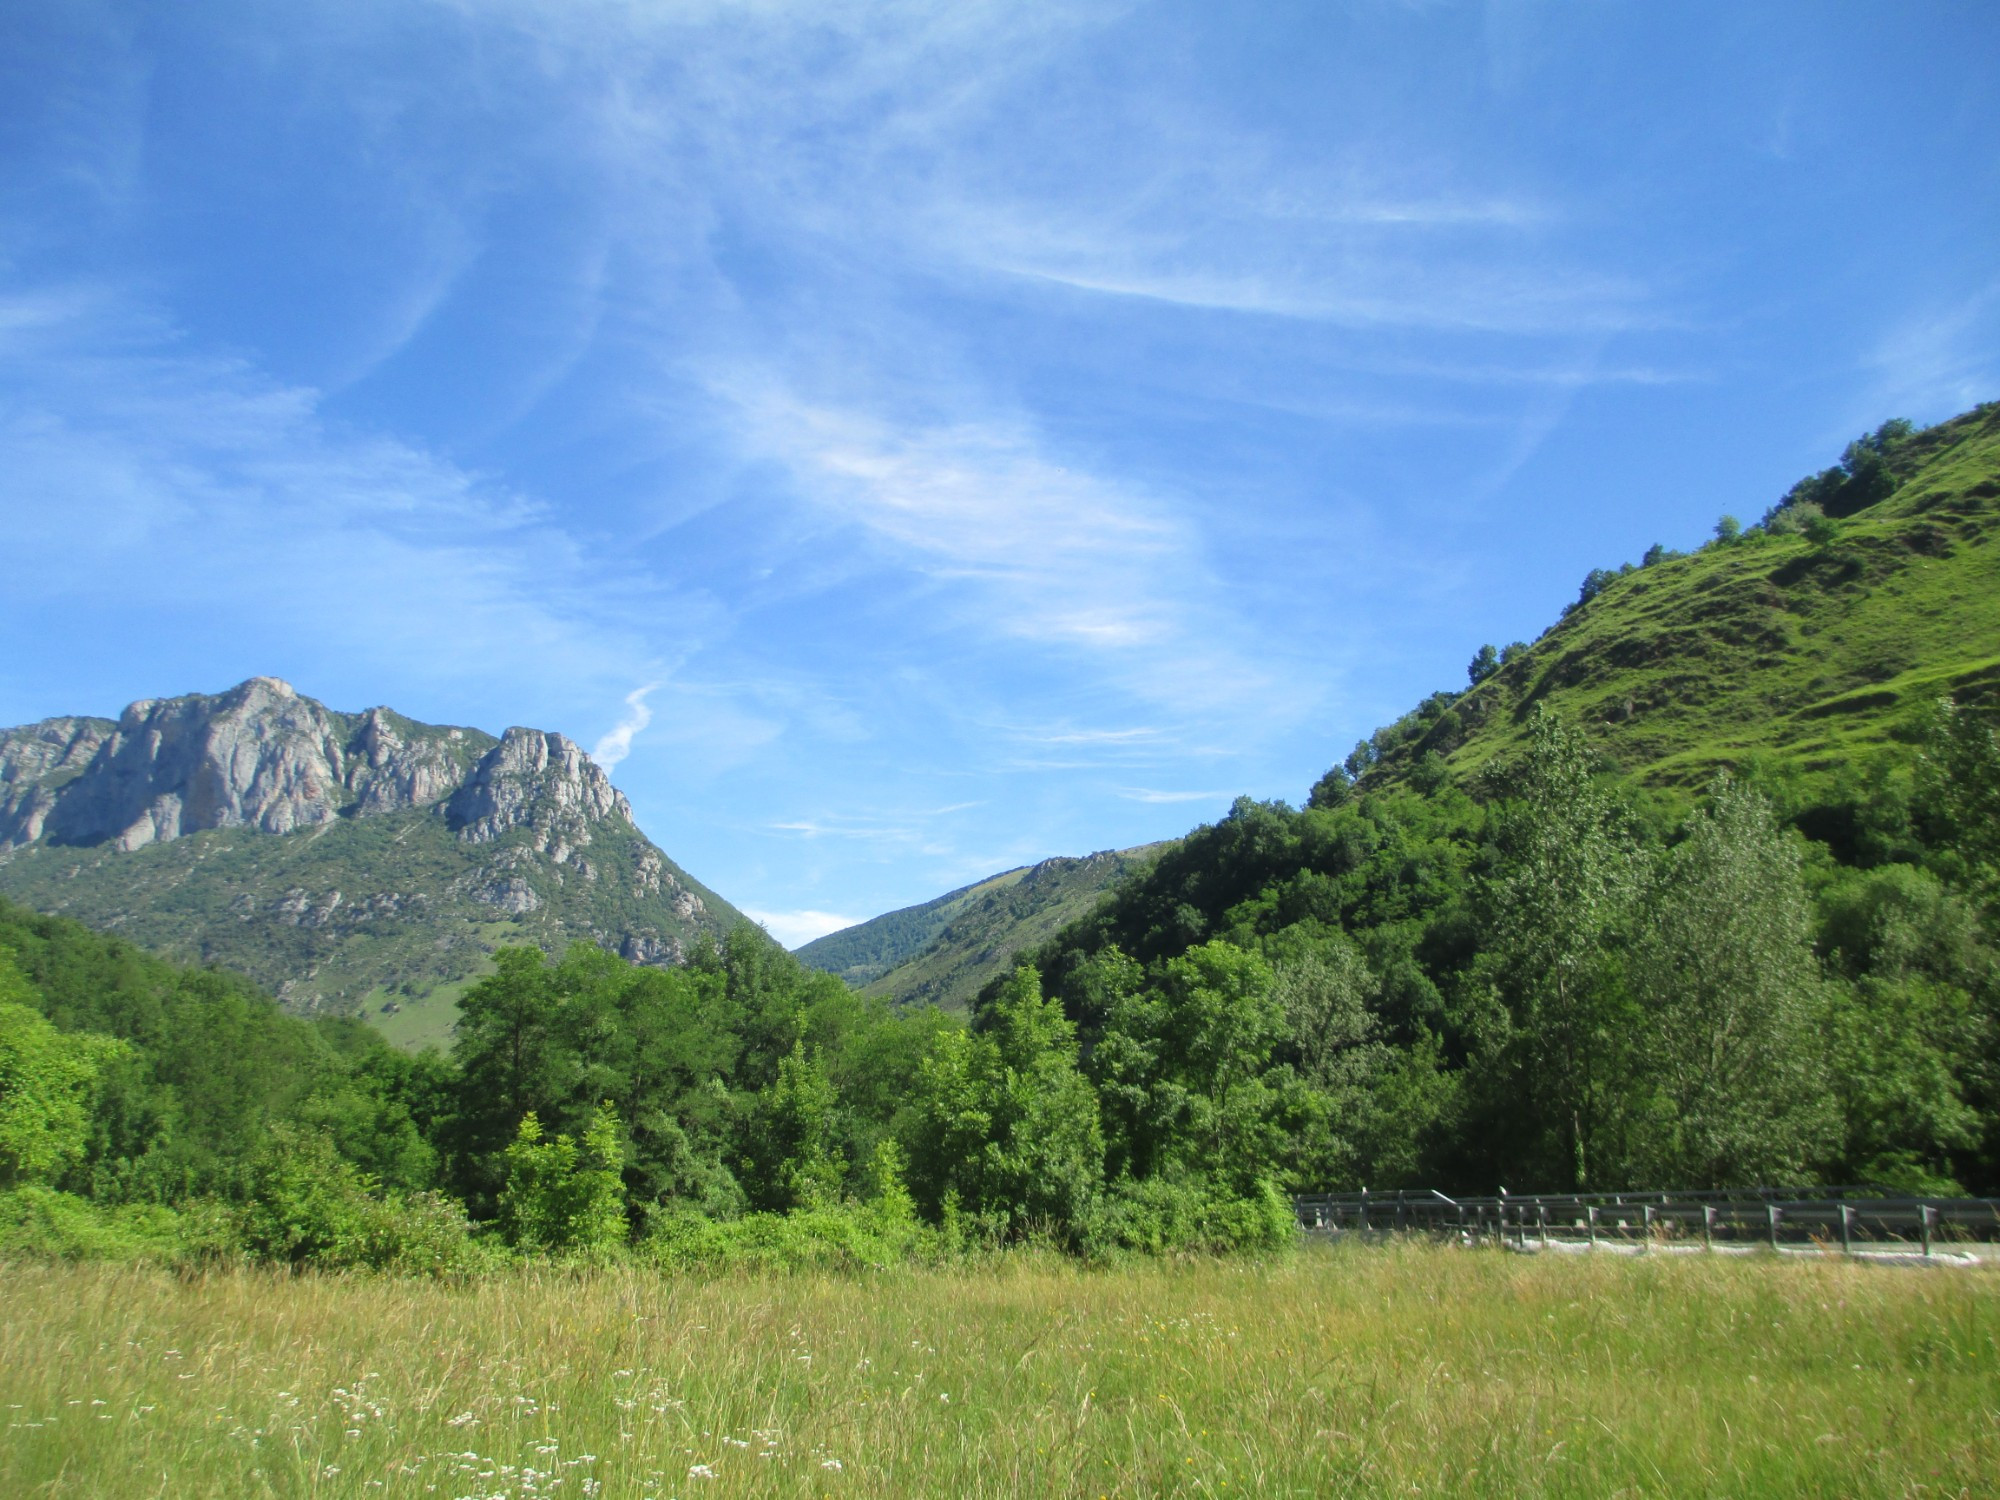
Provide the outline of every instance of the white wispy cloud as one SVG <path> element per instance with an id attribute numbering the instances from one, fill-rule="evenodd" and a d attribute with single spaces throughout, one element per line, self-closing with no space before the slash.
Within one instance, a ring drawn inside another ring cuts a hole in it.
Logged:
<path id="1" fill-rule="evenodd" d="M 626 712 L 612 729 L 599 739 L 592 752 L 593 759 L 608 772 L 629 755 L 634 737 L 651 723 L 654 714 L 646 702 L 647 697 L 658 690 L 659 683 L 649 683 L 624 696 Z"/>
<path id="2" fill-rule="evenodd" d="M 699 601 L 663 599 L 647 578 L 579 542 L 550 512 L 520 493 L 396 438 L 350 430 L 320 416 L 318 392 L 273 381 L 241 361 L 186 353 L 150 311 L 103 289 L 62 288 L 0 300 L 0 465 L 18 496 L 15 543 L 43 560 L 10 591 L 18 604 L 183 619 L 188 643 L 236 633 L 242 671 L 265 670 L 272 656 L 366 682 L 429 702 L 467 681 L 507 683 L 522 707 L 565 718 L 594 686 L 641 675 L 652 656 L 640 619 L 676 618 L 692 634 L 702 622 Z"/>
<path id="3" fill-rule="evenodd" d="M 1144 495 L 1049 460 L 1025 431 L 986 423 L 912 429 L 860 414 L 807 405 L 765 392 L 752 417 L 753 442 L 788 462 L 803 494 L 898 550 L 911 566 L 936 577 L 984 585 L 990 628 L 1005 634 L 1102 650 L 1156 644 L 1172 635 L 1184 606 L 1168 597 L 1173 582 L 1184 581 L 1200 548 L 1187 523 Z"/>

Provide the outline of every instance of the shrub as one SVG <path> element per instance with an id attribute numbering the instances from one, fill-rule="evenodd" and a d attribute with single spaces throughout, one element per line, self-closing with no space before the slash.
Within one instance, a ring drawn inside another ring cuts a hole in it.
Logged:
<path id="1" fill-rule="evenodd" d="M 1296 1243 L 1298 1227 L 1291 1203 L 1270 1180 L 1261 1180 L 1249 1198 L 1222 1192 L 1213 1182 L 1198 1178 L 1174 1181 L 1159 1177 L 1140 1180 L 1121 1178 L 1112 1187 L 1092 1228 L 1091 1248 L 1099 1252 L 1127 1250 L 1149 1253 L 1223 1253 L 1232 1251 L 1281 1249 Z"/>
<path id="2" fill-rule="evenodd" d="M 144 1204 L 106 1207 L 42 1186 L 27 1186 L 0 1195 L 0 1257 L 68 1261 L 147 1261 L 166 1263 L 175 1259 L 179 1247 L 177 1214 L 163 1206 Z"/>
<path id="3" fill-rule="evenodd" d="M 1804 534 L 1809 524 L 1825 516 L 1821 506 L 1814 501 L 1801 499 L 1774 507 L 1764 520 L 1765 529 L 1773 535 L 1787 536 Z"/>
<path id="4" fill-rule="evenodd" d="M 499 1198 L 501 1228 L 509 1243 L 524 1250 L 602 1252 L 622 1244 L 627 1237 L 616 1112 L 608 1102 L 600 1106 L 580 1145 L 564 1134 L 545 1142 L 538 1118 L 532 1111 L 521 1121 L 516 1140 L 503 1154 L 507 1185 Z"/>
<path id="5" fill-rule="evenodd" d="M 273 1148 L 255 1168 L 250 1198 L 238 1208 L 211 1202 L 190 1215 L 183 1236 L 182 1259 L 196 1264 L 246 1256 L 268 1261 L 327 1270 L 364 1269 L 428 1275 L 454 1274 L 472 1269 L 485 1260 L 460 1203 L 438 1193 L 381 1196 L 373 1179 L 340 1157 L 326 1136 L 277 1127 Z"/>

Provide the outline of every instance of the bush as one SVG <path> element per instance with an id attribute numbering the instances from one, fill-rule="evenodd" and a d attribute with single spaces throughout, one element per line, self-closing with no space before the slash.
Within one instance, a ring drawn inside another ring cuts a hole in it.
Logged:
<path id="1" fill-rule="evenodd" d="M 0 1257 L 44 1260 L 170 1263 L 179 1253 L 178 1215 L 163 1206 L 144 1204 L 104 1207 L 75 1196 L 44 1187 L 30 1186 L 0 1194 Z"/>
<path id="2" fill-rule="evenodd" d="M 540 1123 L 532 1111 L 521 1121 L 515 1143 L 504 1152 L 507 1185 L 500 1196 L 501 1227 L 509 1243 L 524 1250 L 603 1252 L 624 1244 L 629 1232 L 624 1207 L 617 1115 L 608 1102 L 600 1106 L 580 1146 L 565 1134 L 544 1143 Z"/>
<path id="3" fill-rule="evenodd" d="M 1150 1253 L 1222 1253 L 1244 1250 L 1274 1250 L 1294 1245 L 1299 1234 L 1292 1203 L 1268 1179 L 1259 1182 L 1252 1196 L 1245 1198 L 1219 1192 L 1213 1184 L 1200 1180 L 1174 1182 L 1161 1178 L 1138 1180 L 1123 1178 L 1113 1186 L 1093 1227 L 1091 1248 L 1096 1251 L 1129 1250 Z"/>
<path id="4" fill-rule="evenodd" d="M 381 1196 L 373 1179 L 340 1157 L 327 1136 L 277 1128 L 273 1148 L 255 1168 L 250 1198 L 237 1208 L 211 1202 L 189 1218 L 181 1257 L 195 1263 L 232 1259 L 239 1255 L 266 1261 L 327 1270 L 364 1269 L 410 1274 L 445 1275 L 472 1270 L 488 1258 L 475 1242 L 461 1204 L 439 1193 Z"/>
<path id="5" fill-rule="evenodd" d="M 1824 517 L 1824 510 L 1815 501 L 1800 499 L 1774 507 L 1764 520 L 1764 528 L 1773 535 L 1788 536 L 1805 534 L 1809 524 Z"/>

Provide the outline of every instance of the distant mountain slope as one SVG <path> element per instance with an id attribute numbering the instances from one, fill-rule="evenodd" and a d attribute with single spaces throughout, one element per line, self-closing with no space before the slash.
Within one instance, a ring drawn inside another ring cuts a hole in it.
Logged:
<path id="1" fill-rule="evenodd" d="M 1030 871 L 1024 866 L 1002 872 L 915 906 L 899 909 L 819 938 L 794 950 L 794 955 L 809 966 L 834 974 L 855 987 L 869 984 L 926 949 L 961 910 L 981 893 L 1017 883 Z"/>
<path id="2" fill-rule="evenodd" d="M 1373 750 L 1349 765 L 1371 781 L 1424 780 L 1431 752 L 1460 778 L 1524 745 L 1530 709 L 1545 701 L 1580 723 L 1625 772 L 1654 785 L 1700 786 L 1719 769 L 1760 759 L 1811 779 L 1864 764 L 1893 746 L 1919 708 L 1943 694 L 1974 702 L 2000 694 L 2000 404 L 1990 404 L 1930 429 L 1889 439 L 1871 456 L 1882 498 L 1828 507 L 1839 519 L 1814 519 L 1811 509 L 1775 511 L 1771 525 L 1630 571 L 1597 576 L 1594 594 L 1468 692 L 1438 694 L 1374 738 Z M 1840 470 L 1800 486 L 1837 490 Z"/>
<path id="3" fill-rule="evenodd" d="M 814 941 L 795 951 L 799 959 L 900 1004 L 934 1004 L 949 1010 L 964 1010 L 984 983 L 1009 965 L 1017 953 L 1038 944 L 1085 911 L 1124 876 L 1149 864 L 1163 846 L 1158 844 L 1076 858 L 1059 857 L 999 874 L 921 905 L 896 911 Z"/>
<path id="4" fill-rule="evenodd" d="M 62 718 L 0 732 L 0 893 L 34 908 L 75 918 L 168 955 L 224 965 L 258 980 L 299 1013 L 362 1011 L 419 1041 L 449 1025 L 449 993 L 478 971 L 494 946 L 532 941 L 554 949 L 586 937 L 639 962 L 676 963 L 690 939 L 726 931 L 744 918 L 677 867 L 633 825 L 629 805 L 581 748 L 561 736 L 517 727 L 498 739 L 477 730 L 424 725 L 379 707 L 357 715 L 332 711 L 274 678 L 254 678 L 225 693 L 136 702 L 118 719 Z"/>

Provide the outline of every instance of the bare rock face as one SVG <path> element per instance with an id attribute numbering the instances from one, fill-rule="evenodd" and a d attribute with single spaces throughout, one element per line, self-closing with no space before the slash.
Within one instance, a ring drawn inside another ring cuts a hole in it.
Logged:
<path id="1" fill-rule="evenodd" d="M 436 804 L 458 789 L 493 740 L 475 731 L 417 725 L 379 707 L 357 717 L 333 712 L 278 679 L 258 676 L 222 694 L 139 701 L 116 721 L 66 717 L 0 733 L 0 851 L 38 841 L 74 845 L 112 844 L 125 852 L 207 829 L 242 826 L 277 835 L 322 825 L 341 815 L 365 815 Z"/>
<path id="2" fill-rule="evenodd" d="M 20 847 L 41 838 L 50 812 L 55 809 L 59 788 L 82 772 L 116 726 L 110 721 L 96 718 L 60 717 L 0 733 L 0 850 Z"/>
<path id="3" fill-rule="evenodd" d="M 539 837 L 542 850 L 559 863 L 590 842 L 592 825 L 610 818 L 632 824 L 630 805 L 583 750 L 563 735 L 516 727 L 508 730 L 500 743 L 487 754 L 447 804 L 446 815 L 462 841 L 488 843 L 514 828 L 527 827 Z"/>
<path id="4" fill-rule="evenodd" d="M 247 825 L 274 834 L 331 821 L 346 800 L 341 737 L 326 709 L 275 678 L 253 678 L 225 694 L 139 701 L 130 706 L 79 777 L 65 786 L 46 822 L 46 836 L 55 843 L 92 844 L 111 840 L 126 851 L 202 829 Z"/>
<path id="5" fill-rule="evenodd" d="M 396 716 L 380 706 L 366 712 L 348 747 L 348 784 L 358 795 L 357 815 L 435 804 L 456 789 L 465 779 L 468 761 L 467 742 L 463 730 L 447 730 L 442 741 L 434 735 L 413 734 L 397 725 Z"/>
<path id="6" fill-rule="evenodd" d="M 674 967 L 686 962 L 683 947 L 678 939 L 664 938 L 655 933 L 626 934 L 616 945 L 619 955 L 631 963 L 661 967 Z"/>

